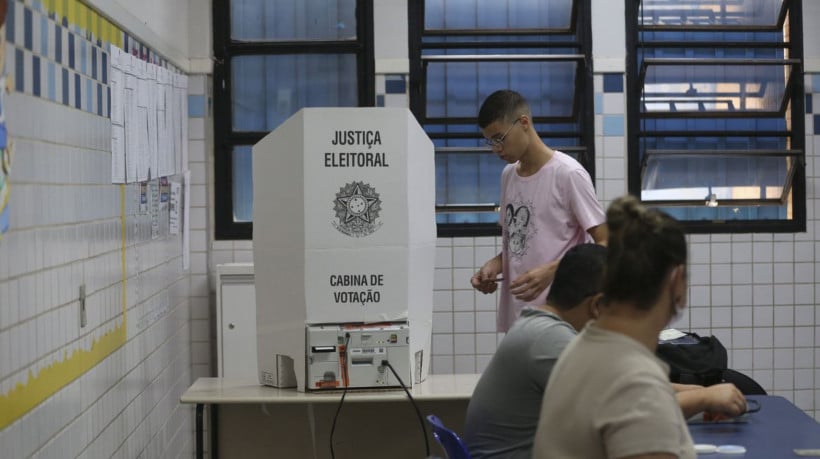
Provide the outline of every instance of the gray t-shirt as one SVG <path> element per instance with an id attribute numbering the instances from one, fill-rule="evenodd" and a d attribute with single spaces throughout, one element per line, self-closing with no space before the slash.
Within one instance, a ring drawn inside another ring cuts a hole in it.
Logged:
<path id="1" fill-rule="evenodd" d="M 688 429 L 673 389 L 668 379 L 668 366 L 657 358 L 646 346 L 628 336 L 588 325 L 566 349 L 554 368 L 544 397 L 533 450 L 533 458 L 557 458 L 614 459 L 650 453 L 669 453 L 683 459 L 694 459 L 696 455 Z"/>
<path id="2" fill-rule="evenodd" d="M 509 458 L 530 458 L 542 397 L 551 371 L 560 354 L 576 334 L 572 326 L 555 315 L 539 309 L 525 308 L 503 339 L 475 388 L 469 404 L 465 421 L 464 438 L 473 459 L 498 457 Z"/>

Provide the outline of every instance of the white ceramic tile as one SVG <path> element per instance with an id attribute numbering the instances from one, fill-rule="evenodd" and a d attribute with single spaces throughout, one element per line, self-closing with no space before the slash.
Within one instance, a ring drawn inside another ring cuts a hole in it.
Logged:
<path id="1" fill-rule="evenodd" d="M 453 296 L 452 291 L 448 290 L 435 290 L 433 293 L 433 310 L 436 312 L 449 312 L 453 310 Z"/>
<path id="2" fill-rule="evenodd" d="M 481 333 L 486 332 L 488 333 L 496 331 L 496 313 L 493 311 L 480 311 L 476 313 L 476 332 Z"/>
<path id="3" fill-rule="evenodd" d="M 753 351 L 750 349 L 736 349 L 731 352 L 731 358 L 730 367 L 739 371 L 742 371 L 752 369 L 753 365 Z"/>
<path id="4" fill-rule="evenodd" d="M 775 370 L 774 373 L 774 386 L 773 386 L 775 390 L 786 390 L 794 388 L 794 370 Z"/>
<path id="5" fill-rule="evenodd" d="M 754 306 L 753 309 L 753 322 L 755 327 L 767 327 L 772 326 L 774 322 L 773 315 L 773 306 Z"/>
<path id="6" fill-rule="evenodd" d="M 477 311 L 496 311 L 497 305 L 497 298 L 498 292 L 491 294 L 484 294 L 477 291 L 474 293 L 475 297 L 475 303 Z"/>
<path id="7" fill-rule="evenodd" d="M 626 164 L 624 158 L 604 158 L 604 169 L 607 175 L 606 179 L 611 179 L 624 180 L 626 177 Z"/>
<path id="8" fill-rule="evenodd" d="M 453 238 L 437 238 L 437 239 L 436 243 L 437 247 L 451 247 L 453 244 Z"/>
<path id="9" fill-rule="evenodd" d="M 794 322 L 795 314 L 795 310 L 794 306 L 788 305 L 783 306 L 774 306 L 774 325 L 779 327 L 786 326 L 793 326 L 795 321 Z"/>
<path id="10" fill-rule="evenodd" d="M 753 257 L 753 261 L 756 263 L 769 263 L 773 261 L 773 243 L 769 242 L 757 241 L 753 243 L 752 251 Z"/>
<path id="11" fill-rule="evenodd" d="M 771 369 L 773 366 L 773 349 L 753 349 L 754 369 Z"/>
<path id="12" fill-rule="evenodd" d="M 453 285 L 452 280 L 452 269 L 435 269 L 434 280 L 434 290 L 451 290 Z"/>
<path id="13" fill-rule="evenodd" d="M 207 274 L 207 255 L 203 252 L 195 252 L 190 254 L 190 265 L 191 273 L 198 274 Z"/>
<path id="14" fill-rule="evenodd" d="M 794 282 L 794 267 L 793 263 L 774 263 L 773 267 L 774 277 L 774 282 L 777 284 L 790 284 Z"/>
<path id="15" fill-rule="evenodd" d="M 253 251 L 249 250 L 234 250 L 234 261 L 238 263 L 253 263 Z"/>
<path id="16" fill-rule="evenodd" d="M 761 326 L 755 326 L 752 331 L 753 345 L 756 348 L 771 348 L 773 345 L 773 330 L 771 327 Z"/>
<path id="17" fill-rule="evenodd" d="M 708 328 L 712 326 L 711 324 L 710 309 L 708 308 L 690 308 L 690 325 L 695 328 Z"/>
<path id="18" fill-rule="evenodd" d="M 624 93 L 603 93 L 602 98 L 602 114 L 621 114 L 625 113 L 625 100 Z"/>
<path id="19" fill-rule="evenodd" d="M 453 356 L 444 356 L 432 355 L 432 363 L 430 371 L 434 374 L 454 374 L 454 361 Z"/>
<path id="20" fill-rule="evenodd" d="M 188 118 L 188 134 L 189 142 L 191 138 L 192 139 L 205 139 L 205 118 Z M 189 144 L 189 155 L 191 154 L 190 143 Z"/>
<path id="21" fill-rule="evenodd" d="M 471 312 L 453 312 L 453 331 L 456 333 L 475 333 L 475 313 Z"/>
<path id="22" fill-rule="evenodd" d="M 778 284 L 774 286 L 774 304 L 779 305 L 784 305 L 782 304 L 790 305 L 794 304 L 794 284 L 789 283 L 787 284 Z"/>
<path id="23" fill-rule="evenodd" d="M 689 263 L 693 265 L 707 264 L 710 262 L 710 258 L 711 248 L 707 242 L 707 244 L 689 243 Z"/>
<path id="24" fill-rule="evenodd" d="M 738 307 L 749 306 L 753 304 L 753 289 L 751 285 L 733 285 L 732 290 L 732 298 L 733 306 Z"/>
<path id="25" fill-rule="evenodd" d="M 815 344 L 814 334 L 812 328 L 813 327 L 794 327 L 795 341 L 795 346 L 799 348 L 800 347 L 813 347 Z"/>
<path id="26" fill-rule="evenodd" d="M 732 270 L 732 265 L 727 263 L 720 263 L 716 264 L 711 264 L 711 276 L 710 280 L 712 285 L 730 285 L 732 280 L 731 278 Z"/>
<path id="27" fill-rule="evenodd" d="M 711 281 L 711 272 L 710 268 L 708 264 L 690 264 L 689 267 L 689 278 L 688 278 L 690 286 L 706 286 L 710 285 Z"/>
<path id="28" fill-rule="evenodd" d="M 233 246 L 234 249 L 239 250 L 253 250 L 253 241 L 249 240 L 245 240 L 241 241 L 234 241 Z"/>
<path id="29" fill-rule="evenodd" d="M 814 377 L 814 371 L 810 369 L 795 369 L 794 372 L 794 385 L 795 389 L 813 389 L 815 384 Z"/>
<path id="30" fill-rule="evenodd" d="M 452 355 L 454 350 L 453 335 L 451 334 L 432 334 L 432 352 L 434 356 L 445 355 Z"/>
<path id="31" fill-rule="evenodd" d="M 773 262 L 790 262 L 794 261 L 795 255 L 795 244 L 792 242 L 774 242 L 773 247 Z"/>
<path id="32" fill-rule="evenodd" d="M 477 270 L 485 263 L 492 258 L 496 256 L 499 252 L 495 245 L 488 245 L 480 246 L 476 245 L 474 252 L 474 266 Z M 492 239 L 486 238 L 482 238 L 485 240 L 492 241 Z"/>
<path id="33" fill-rule="evenodd" d="M 453 313 L 447 313 L 433 312 L 433 320 L 432 333 L 452 333 L 454 329 L 453 326 Z"/>
<path id="34" fill-rule="evenodd" d="M 795 307 L 795 322 L 799 325 L 806 325 L 814 322 L 814 306 L 806 305 L 809 301 L 805 298 L 800 297 L 809 295 L 802 291 L 796 286 L 796 304 L 799 305 Z"/>
<path id="35" fill-rule="evenodd" d="M 801 263 L 799 262 L 794 264 L 794 281 L 797 283 L 810 283 L 814 281 L 815 273 L 814 271 L 815 267 L 814 263 Z"/>
<path id="36" fill-rule="evenodd" d="M 474 238 L 468 237 L 459 237 L 455 238 L 452 238 L 452 245 L 455 246 L 463 246 L 461 247 L 467 246 L 471 247 L 475 245 L 474 242 Z"/>
<path id="37" fill-rule="evenodd" d="M 711 289 L 706 286 L 690 286 L 689 293 L 688 304 L 693 307 L 702 306 L 706 306 L 710 304 L 710 299 Z"/>
<path id="38" fill-rule="evenodd" d="M 728 306 L 732 305 L 732 293 L 731 286 L 727 285 L 716 285 L 711 288 L 711 306 Z"/>
<path id="39" fill-rule="evenodd" d="M 454 350 L 456 355 L 472 355 L 476 354 L 475 336 L 472 332 L 467 334 L 454 334 Z"/>
<path id="40" fill-rule="evenodd" d="M 711 263 L 728 263 L 732 261 L 731 257 L 732 251 L 732 247 L 731 243 L 725 242 L 720 243 L 712 243 L 711 248 Z"/>
<path id="41" fill-rule="evenodd" d="M 470 289 L 472 288 L 470 280 L 474 274 L 476 270 L 469 268 L 454 268 L 452 271 L 452 288 L 457 289 Z"/>
<path id="42" fill-rule="evenodd" d="M 216 286 L 216 276 L 217 272 L 215 268 L 222 264 L 230 263 L 234 262 L 234 251 L 212 251 L 210 261 L 210 269 L 209 276 L 212 276 L 211 281 Z M 198 292 L 195 294 L 201 294 L 204 292 Z"/>
<path id="43" fill-rule="evenodd" d="M 773 264 L 766 262 L 755 262 L 753 266 L 752 272 L 753 276 L 752 277 L 753 283 L 757 284 L 772 283 L 774 279 L 773 272 Z"/>
<path id="44" fill-rule="evenodd" d="M 206 94 L 206 81 L 207 75 L 201 75 L 193 74 L 188 76 L 187 94 L 192 95 Z"/>
<path id="45" fill-rule="evenodd" d="M 813 356 L 814 354 L 813 349 L 803 348 L 796 348 L 794 351 L 794 364 L 795 368 L 812 369 L 813 367 Z"/>
<path id="46" fill-rule="evenodd" d="M 732 258 L 732 263 L 748 263 L 752 261 L 752 244 L 748 242 L 735 242 L 733 240 L 731 252 Z"/>
<path id="47" fill-rule="evenodd" d="M 454 358 L 454 372 L 457 374 L 472 373 L 476 373 L 476 359 L 474 355 L 456 355 Z"/>
<path id="48" fill-rule="evenodd" d="M 603 153 L 605 158 L 625 158 L 625 141 L 624 137 L 616 136 L 608 136 L 602 137 Z M 601 132 L 600 130 L 595 132 Z"/>
<path id="49" fill-rule="evenodd" d="M 471 290 L 453 290 L 453 311 L 475 311 L 475 295 L 474 290 L 470 289 Z"/>
<path id="50" fill-rule="evenodd" d="M 494 354 L 497 348 L 496 339 L 496 333 L 480 333 L 480 332 L 475 335 L 476 339 L 476 354 Z"/>
<path id="51" fill-rule="evenodd" d="M 713 307 L 711 310 L 712 315 L 711 319 L 712 327 L 731 327 L 732 323 L 732 309 L 728 307 Z"/>
<path id="52" fill-rule="evenodd" d="M 752 298 L 754 306 L 763 305 L 774 305 L 773 290 L 773 286 L 764 284 L 762 285 L 757 285 L 757 284 L 753 286 L 753 298 Z"/>
<path id="53" fill-rule="evenodd" d="M 436 268 L 446 268 L 448 269 L 453 267 L 453 261 L 452 257 L 453 251 L 452 247 L 446 247 L 438 246 L 436 249 L 435 264 Z"/>
<path id="54" fill-rule="evenodd" d="M 474 247 L 471 246 L 465 247 L 458 246 L 453 248 L 453 267 L 458 268 L 467 268 L 471 270 L 475 270 L 477 266 L 474 257 Z M 484 263 L 484 261 L 479 261 L 480 263 Z"/>

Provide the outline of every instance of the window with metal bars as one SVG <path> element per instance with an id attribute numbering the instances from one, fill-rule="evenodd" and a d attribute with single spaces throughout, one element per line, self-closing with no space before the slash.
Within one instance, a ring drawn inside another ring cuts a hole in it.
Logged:
<path id="1" fill-rule="evenodd" d="M 215 58 L 213 87 L 214 107 L 215 205 L 215 239 L 251 239 L 253 194 L 251 147 L 301 108 L 323 106 L 371 106 L 375 105 L 373 50 L 373 0 L 213 0 L 214 54 Z"/>
<path id="2" fill-rule="evenodd" d="M 409 91 L 411 109 L 434 143 L 436 151 L 436 210 L 439 236 L 483 236 L 500 234 L 497 208 L 500 197 L 500 175 L 505 163 L 483 144 L 477 120 L 479 107 L 485 98 L 497 89 L 512 89 L 526 97 L 532 110 L 534 125 L 546 144 L 573 156 L 594 176 L 593 97 L 589 0 L 534 0 L 523 2 L 494 2 L 439 0 L 409 1 L 410 65 Z"/>
<path id="3" fill-rule="evenodd" d="M 627 10 L 627 101 L 629 157 L 629 190 L 646 204 L 661 208 L 684 223 L 689 232 L 781 232 L 806 230 L 804 153 L 805 127 L 802 63 L 801 0 L 632 0 Z"/>

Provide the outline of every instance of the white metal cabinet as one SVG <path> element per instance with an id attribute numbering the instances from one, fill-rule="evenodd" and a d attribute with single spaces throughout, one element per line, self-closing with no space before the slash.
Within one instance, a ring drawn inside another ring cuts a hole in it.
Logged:
<path id="1" fill-rule="evenodd" d="M 253 263 L 231 263 L 217 265 L 217 334 L 218 376 L 229 378 L 257 378 L 256 308 Z"/>

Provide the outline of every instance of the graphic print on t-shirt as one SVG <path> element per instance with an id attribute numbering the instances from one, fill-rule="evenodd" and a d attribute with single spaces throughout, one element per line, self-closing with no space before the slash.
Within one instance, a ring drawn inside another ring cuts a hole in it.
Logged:
<path id="1" fill-rule="evenodd" d="M 526 252 L 528 247 L 528 243 L 535 231 L 535 227 L 531 224 L 533 212 L 533 205 L 523 201 L 508 203 L 505 209 L 506 229 L 505 237 L 509 255 L 517 258 L 523 256 Z"/>

